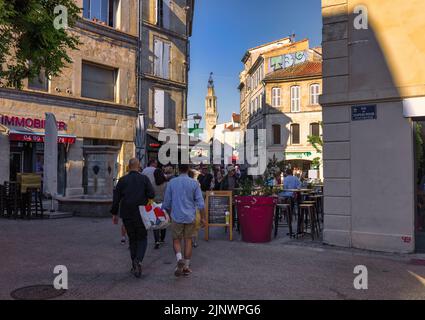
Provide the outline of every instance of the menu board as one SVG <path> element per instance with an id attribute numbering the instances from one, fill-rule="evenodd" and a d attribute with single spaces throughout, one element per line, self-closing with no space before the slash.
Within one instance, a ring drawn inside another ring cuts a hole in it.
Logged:
<path id="1" fill-rule="evenodd" d="M 214 191 L 212 192 L 207 192 L 206 197 L 206 210 L 207 222 L 205 236 L 206 240 L 208 240 L 209 234 L 209 227 L 227 227 L 230 231 L 230 240 L 232 240 L 232 223 L 233 225 L 232 216 L 232 191 Z"/>

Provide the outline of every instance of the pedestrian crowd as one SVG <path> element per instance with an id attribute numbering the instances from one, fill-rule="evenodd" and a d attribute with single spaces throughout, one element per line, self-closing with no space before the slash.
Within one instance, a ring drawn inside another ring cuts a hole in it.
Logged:
<path id="1" fill-rule="evenodd" d="M 148 205 L 151 201 L 162 205 L 162 209 L 169 213 L 171 220 L 170 228 L 176 260 L 175 276 L 189 276 L 192 272 L 191 267 L 192 249 L 198 247 L 198 232 L 206 224 L 205 203 L 206 192 L 220 190 L 233 191 L 239 187 L 239 182 L 242 176 L 239 166 L 228 165 L 225 171 L 221 166 L 210 167 L 201 164 L 198 170 L 183 163 L 176 168 L 170 165 L 160 167 L 159 163 L 155 160 L 150 160 L 146 168 L 142 170 L 138 159 L 134 158 L 129 161 L 128 174 L 121 178 L 114 189 L 113 203 L 111 211 L 114 224 L 119 224 L 119 217 L 122 221 L 121 234 L 121 243 L 126 244 L 126 233 L 129 240 L 129 246 L 132 265 L 132 272 L 138 279 L 142 275 L 142 263 L 146 253 L 148 242 L 148 234 L 140 213 L 140 207 Z M 167 229 L 153 231 L 155 247 L 158 251 L 166 241 Z"/>

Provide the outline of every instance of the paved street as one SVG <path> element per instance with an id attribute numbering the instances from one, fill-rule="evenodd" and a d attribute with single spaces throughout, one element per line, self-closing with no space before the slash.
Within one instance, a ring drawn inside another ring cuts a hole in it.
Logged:
<path id="1" fill-rule="evenodd" d="M 327 247 L 307 241 L 291 241 L 285 238 L 279 238 L 270 244 L 247 244 L 240 241 L 227 242 L 223 230 L 213 230 L 210 242 L 200 241 L 200 247 L 194 251 L 193 266 L 194 275 L 189 278 L 175 278 L 173 274 L 175 260 L 170 241 L 160 250 L 153 250 L 152 240 L 144 263 L 144 277 L 138 281 L 130 273 L 128 249 L 120 244 L 120 230 L 107 219 L 71 218 L 70 219 L 22 221 L 0 220 L 1 263 L 0 268 L 0 299 L 10 299 L 10 292 L 21 287 L 40 284 L 51 284 L 54 278 L 53 269 L 55 265 L 66 265 L 69 271 L 69 291 L 59 299 L 174 299 L 178 300 L 203 299 L 425 299 L 425 266 L 410 264 L 411 258 L 424 258 L 419 256 L 381 254 Z M 353 270 L 356 265 L 366 265 L 369 272 L 369 290 L 360 292 L 353 289 Z"/>

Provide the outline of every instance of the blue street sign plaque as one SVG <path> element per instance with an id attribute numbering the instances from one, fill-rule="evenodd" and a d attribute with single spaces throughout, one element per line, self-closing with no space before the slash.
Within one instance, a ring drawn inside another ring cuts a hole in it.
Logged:
<path id="1" fill-rule="evenodd" d="M 377 118 L 377 110 L 376 112 L 377 106 L 375 105 L 364 105 L 362 106 L 353 106 L 352 109 L 352 121 L 372 120 L 376 120 Z"/>

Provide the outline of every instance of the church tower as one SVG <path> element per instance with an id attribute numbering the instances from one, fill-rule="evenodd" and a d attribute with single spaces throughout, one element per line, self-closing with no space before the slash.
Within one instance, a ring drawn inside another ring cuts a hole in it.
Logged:
<path id="1" fill-rule="evenodd" d="M 211 73 L 209 78 L 208 85 L 208 93 L 206 97 L 205 104 L 206 113 L 205 118 L 206 124 L 207 142 L 209 142 L 211 138 L 215 137 L 214 136 L 214 133 L 215 127 L 217 124 L 218 117 L 217 108 L 217 97 L 215 96 L 214 83 L 213 79 L 212 77 L 213 73 Z"/>

